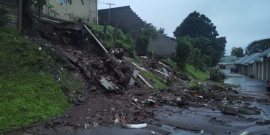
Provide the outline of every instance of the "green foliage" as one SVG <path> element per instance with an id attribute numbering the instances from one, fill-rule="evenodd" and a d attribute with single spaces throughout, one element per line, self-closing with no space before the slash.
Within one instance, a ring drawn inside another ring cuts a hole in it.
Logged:
<path id="1" fill-rule="evenodd" d="M 199 13 L 199 12 L 194 11 L 193 13 L 190 13 L 176 29 L 174 32 L 174 36 L 177 37 L 181 37 L 188 36 L 192 38 L 199 37 L 205 37 L 209 39 L 213 39 L 217 37 L 219 35 L 217 31 L 216 32 L 216 28 L 211 21 L 211 20 L 204 15 Z"/>
<path id="2" fill-rule="evenodd" d="M 164 34 L 165 28 L 160 28 L 156 31 L 160 34 Z"/>
<path id="3" fill-rule="evenodd" d="M 231 56 L 242 57 L 244 56 L 243 49 L 240 47 L 233 47 L 231 52 Z"/>
<path id="4" fill-rule="evenodd" d="M 224 80 L 226 77 L 224 73 L 217 68 L 213 69 L 210 71 L 210 80 L 217 82 L 221 82 L 224 81 Z"/>
<path id="5" fill-rule="evenodd" d="M 132 36 L 129 34 L 124 34 L 120 29 L 119 31 L 118 29 L 117 34 L 116 44 L 122 45 L 124 49 L 128 51 L 132 54 L 135 61 L 135 62 L 140 64 L 142 63 L 139 58 L 138 58 L 134 48 Z M 113 48 L 113 35 L 115 27 L 107 26 L 107 28 L 106 35 L 107 39 L 106 41 L 104 35 L 103 30 L 104 26 L 98 25 L 88 24 L 89 26 L 93 28 L 95 34 L 98 38 L 102 38 L 102 40 L 105 40 L 104 46 L 109 48 Z"/>
<path id="6" fill-rule="evenodd" d="M 203 90 L 204 88 L 204 84 L 197 82 L 192 80 L 190 83 L 190 88 L 193 90 Z"/>
<path id="7" fill-rule="evenodd" d="M 200 67 L 201 63 L 201 60 L 200 55 L 201 57 L 201 52 L 198 48 L 194 48 L 193 50 L 192 48 L 192 54 L 193 64 L 195 68 L 195 71 L 198 71 L 196 70 Z"/>
<path id="8" fill-rule="evenodd" d="M 144 22 L 144 24 L 143 28 L 139 29 L 139 31 L 136 43 L 136 47 L 140 47 L 143 48 L 144 52 L 147 52 L 148 45 L 150 40 L 154 40 L 154 41 L 158 39 L 159 39 L 159 33 L 157 32 L 157 28 L 150 23 L 148 23 Z"/>
<path id="9" fill-rule="evenodd" d="M 226 39 L 225 37 L 221 37 L 217 38 L 218 34 L 216 30 L 216 26 L 214 26 L 210 19 L 206 17 L 206 16 L 195 11 L 187 16 L 182 23 L 178 26 L 174 32 L 174 36 L 177 37 L 183 37 L 187 36 L 191 38 L 193 40 L 190 40 L 191 45 L 193 45 L 193 48 L 198 48 L 201 52 L 202 55 L 206 55 L 210 56 L 212 61 L 210 62 L 212 67 L 218 64 L 219 60 L 224 56 L 225 52 Z"/>
<path id="10" fill-rule="evenodd" d="M 249 44 L 245 50 L 246 50 L 246 55 L 250 55 L 254 53 L 260 53 L 270 48 L 270 38 L 266 38 L 268 39 L 263 39 L 254 41 Z"/>
<path id="11" fill-rule="evenodd" d="M 140 70 L 140 73 L 139 74 L 143 76 L 154 88 L 156 84 L 158 88 L 166 88 L 167 86 L 158 79 L 158 77 L 153 74 L 149 72 L 147 72 Z M 153 82 L 154 79 L 155 82 Z"/>
<path id="12" fill-rule="evenodd" d="M 204 81 L 207 80 L 208 75 L 200 70 L 199 69 L 196 71 L 194 66 L 190 65 L 186 65 L 186 68 L 187 72 L 191 74 L 196 77 L 196 78 Z"/>
<path id="13" fill-rule="evenodd" d="M 231 84 L 225 83 L 225 86 L 228 87 L 238 88 L 242 86 L 239 85 Z"/>
<path id="14" fill-rule="evenodd" d="M 5 24 L 10 22 L 14 19 L 13 18 L 6 15 L 8 13 L 8 9 L 4 7 L 0 6 L 0 27 L 4 26 Z"/>
<path id="15" fill-rule="evenodd" d="M 70 72 L 69 72 L 65 69 L 61 70 L 63 71 L 59 71 L 59 75 L 60 79 L 59 83 L 62 90 L 69 90 L 67 91 L 72 92 L 81 93 L 81 92 L 83 88 L 82 84 L 80 80 L 74 77 L 74 75 Z"/>
<path id="16" fill-rule="evenodd" d="M 188 37 L 184 37 L 182 38 L 178 38 L 177 40 L 176 51 L 175 58 L 174 58 L 176 61 L 178 65 L 181 69 L 185 69 L 184 68 L 187 63 L 187 61 L 190 55 L 191 49 L 191 45 L 189 41 L 189 38 Z"/>
<path id="17" fill-rule="evenodd" d="M 39 50 L 39 46 L 35 45 L 27 39 L 17 31 L 0 28 L 0 49 L 1 47 L 0 56 L 0 109 L 0 130 L 14 129 L 31 124 L 37 122 L 46 120 L 67 110 L 72 105 L 69 105 L 66 98 L 62 92 L 59 85 L 52 77 L 48 68 L 47 53 L 43 50 Z"/>

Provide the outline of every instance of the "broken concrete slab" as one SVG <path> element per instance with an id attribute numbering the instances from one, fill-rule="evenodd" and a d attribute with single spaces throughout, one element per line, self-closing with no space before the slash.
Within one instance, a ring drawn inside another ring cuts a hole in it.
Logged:
<path id="1" fill-rule="evenodd" d="M 102 85 L 108 90 L 117 90 L 120 88 L 116 86 L 113 82 L 109 81 L 108 81 L 103 77 L 102 76 L 100 80 L 99 80 Z"/>
<path id="2" fill-rule="evenodd" d="M 72 54 L 68 52 L 64 51 L 61 53 L 68 58 L 71 62 L 76 63 L 78 62 L 78 59 Z"/>
<path id="3" fill-rule="evenodd" d="M 133 75 L 136 79 L 139 72 L 139 70 L 134 70 L 134 71 L 132 75 Z M 131 78 L 128 85 L 130 86 L 134 85 L 135 81 L 133 78 Z"/>
<path id="4" fill-rule="evenodd" d="M 168 75 L 169 75 L 169 74 L 166 68 L 162 68 L 163 72 Z"/>

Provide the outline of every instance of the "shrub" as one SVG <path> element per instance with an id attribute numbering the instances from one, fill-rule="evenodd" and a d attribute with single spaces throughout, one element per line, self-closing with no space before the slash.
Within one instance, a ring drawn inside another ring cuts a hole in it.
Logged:
<path id="1" fill-rule="evenodd" d="M 175 49 L 176 49 L 175 59 L 179 67 L 183 69 L 184 67 L 185 69 L 185 66 L 189 57 L 190 57 L 191 47 L 191 45 L 188 37 L 181 37 L 183 38 L 178 38 L 177 40 L 177 44 Z"/>
<path id="2" fill-rule="evenodd" d="M 213 69 L 210 71 L 210 80 L 212 80 L 216 82 L 220 82 L 224 81 L 224 80 L 226 77 L 224 73 L 217 68 Z"/>
<path id="3" fill-rule="evenodd" d="M 195 82 L 191 81 L 190 86 L 191 89 L 194 90 L 202 90 L 204 88 L 204 84 L 197 82 Z"/>

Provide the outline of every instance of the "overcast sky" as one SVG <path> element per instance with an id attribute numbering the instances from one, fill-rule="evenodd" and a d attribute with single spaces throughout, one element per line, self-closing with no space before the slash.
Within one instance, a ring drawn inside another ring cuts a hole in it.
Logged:
<path id="1" fill-rule="evenodd" d="M 158 28 L 160 27 L 165 28 L 165 33 L 172 37 L 173 37 L 173 32 L 177 26 L 179 26 L 189 13 L 196 11 L 207 16 L 214 24 L 217 28 L 219 36 L 225 36 L 227 40 L 226 51 L 226 55 L 230 55 L 231 48 L 235 46 L 236 47 L 241 47 L 244 49 L 250 43 L 255 40 L 270 38 L 270 0 L 99 0 L 99 9 L 105 9 L 110 6 L 103 3 L 111 3 L 116 4 L 111 7 L 130 6 L 135 13 L 143 20 L 151 23 Z"/>

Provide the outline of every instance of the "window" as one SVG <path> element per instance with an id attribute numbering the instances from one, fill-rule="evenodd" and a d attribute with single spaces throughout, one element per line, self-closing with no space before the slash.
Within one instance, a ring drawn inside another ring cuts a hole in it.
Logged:
<path id="1" fill-rule="evenodd" d="M 64 4 L 66 4 L 66 0 L 55 0 L 58 2 Z"/>

